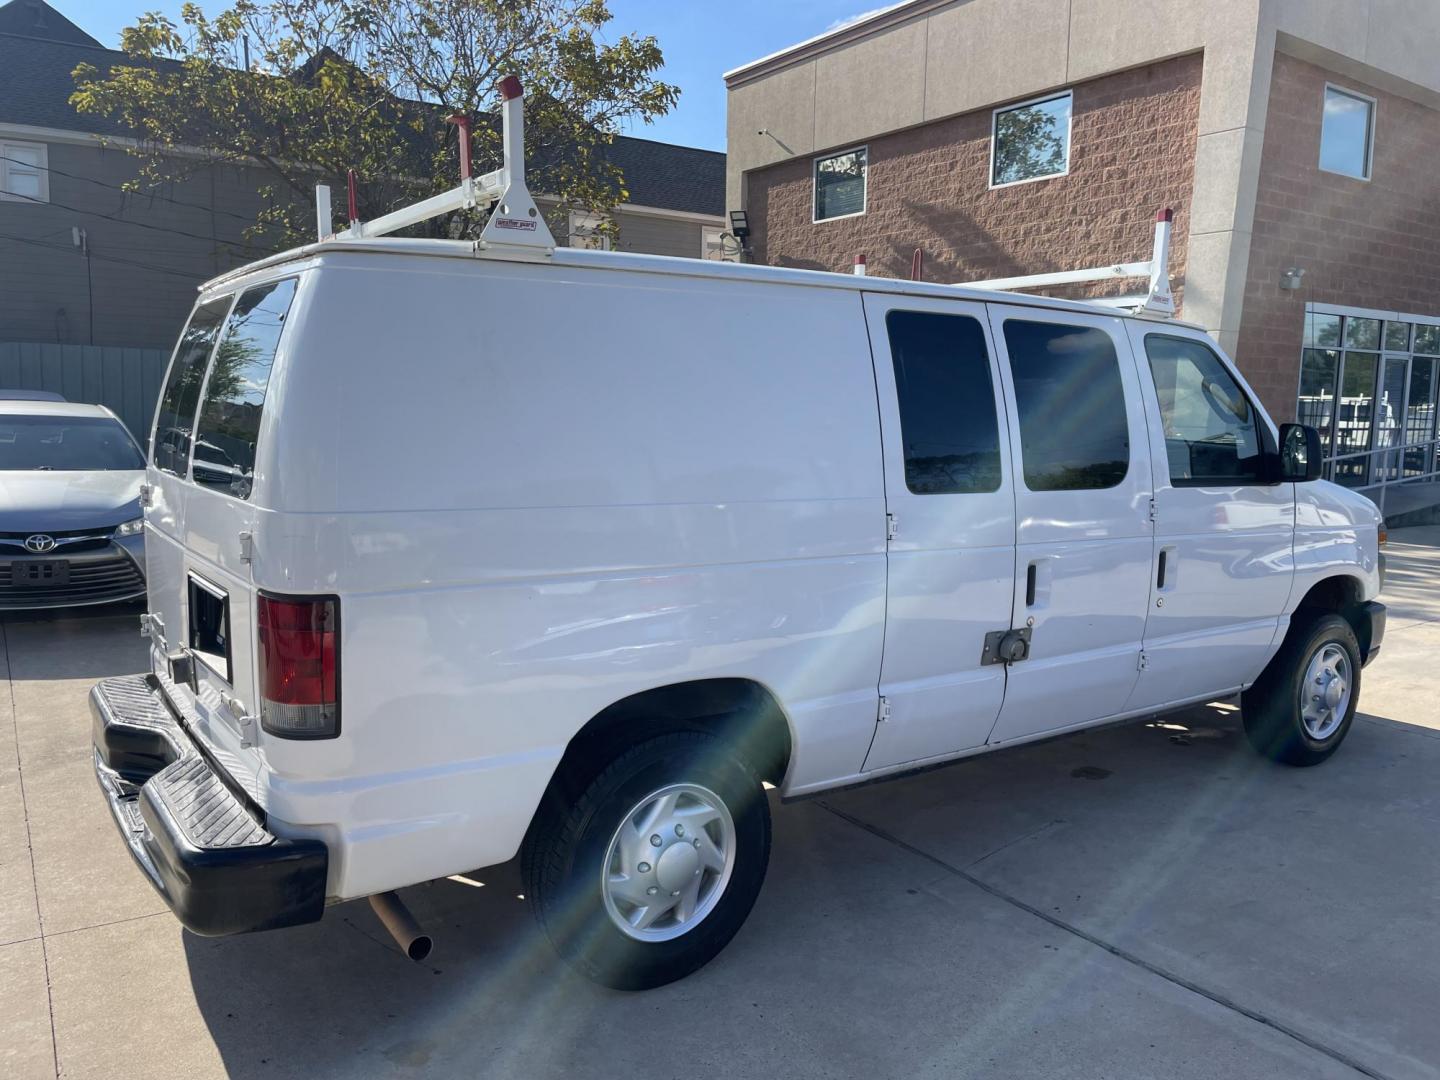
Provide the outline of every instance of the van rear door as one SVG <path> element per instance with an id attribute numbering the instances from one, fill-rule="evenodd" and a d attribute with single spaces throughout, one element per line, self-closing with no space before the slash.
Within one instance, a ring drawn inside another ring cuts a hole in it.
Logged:
<path id="1" fill-rule="evenodd" d="M 222 331 L 204 384 L 196 420 L 185 503 L 183 580 L 174 583 L 184 590 L 186 646 L 194 663 L 193 695 L 203 734 L 215 745 L 237 751 L 249 750 L 258 735 L 255 604 L 251 557 L 257 510 L 251 498 L 255 482 L 256 447 L 271 373 L 299 279 L 290 277 L 250 287 L 239 293 Z"/>
<path id="2" fill-rule="evenodd" d="M 181 655 L 186 639 L 185 571 L 184 538 L 188 470 L 196 413 L 209 362 L 234 298 L 230 294 L 203 301 L 195 308 L 176 348 L 161 393 L 151 437 L 147 483 L 150 488 L 145 549 L 149 615 L 157 671 L 168 670 L 167 657 Z"/>
<path id="3" fill-rule="evenodd" d="M 227 313 L 200 384 L 186 373 L 186 395 L 176 395 L 176 410 L 162 422 L 171 429 L 170 446 L 157 442 L 163 494 L 156 502 L 171 508 L 153 524 L 165 534 L 151 563 L 151 607 L 163 610 L 168 652 L 183 652 L 189 662 L 189 681 L 173 690 L 193 710 L 199 732 L 239 778 L 258 769 L 256 731 L 255 598 L 251 561 L 256 512 L 251 496 L 255 481 L 255 452 L 271 372 L 298 278 L 284 278 L 246 289 L 225 305 Z"/>

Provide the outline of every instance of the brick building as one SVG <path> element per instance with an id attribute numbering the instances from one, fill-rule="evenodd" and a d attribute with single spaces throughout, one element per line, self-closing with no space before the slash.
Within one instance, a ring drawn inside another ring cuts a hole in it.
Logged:
<path id="1" fill-rule="evenodd" d="M 782 265 L 846 271 L 864 253 L 871 273 L 907 277 L 918 248 L 929 280 L 965 281 L 1147 259 L 1155 209 L 1176 209 L 1172 275 L 1182 317 L 1203 324 L 1232 353 L 1277 419 L 1301 418 L 1321 429 L 1337 480 L 1360 486 L 1436 473 L 1436 396 L 1440 382 L 1440 143 L 1440 4 L 1385 0 L 1153 0 L 907 0 L 729 73 L 727 205 L 749 212 L 752 259 Z"/>

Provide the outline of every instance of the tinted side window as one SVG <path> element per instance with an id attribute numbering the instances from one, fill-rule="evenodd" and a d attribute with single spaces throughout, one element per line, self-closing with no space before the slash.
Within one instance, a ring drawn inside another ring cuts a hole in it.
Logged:
<path id="1" fill-rule="evenodd" d="M 206 365 L 220 325 L 230 305 L 231 297 L 208 301 L 196 309 L 181 336 L 158 406 L 152 460 L 156 468 L 182 476 L 188 464 L 191 438 Z"/>
<path id="2" fill-rule="evenodd" d="M 893 360 L 901 425 L 907 487 L 916 494 L 993 492 L 1000 487 L 1001 476 L 998 423 L 989 362 L 982 328 L 977 320 L 964 316 L 919 312 L 891 311 L 885 321 Z"/>
<path id="3" fill-rule="evenodd" d="M 283 327 L 296 287 L 296 279 L 288 279 L 247 290 L 239 297 L 215 355 L 205 387 L 205 399 L 197 427 L 192 477 L 196 482 L 242 499 L 249 498 L 253 482 L 256 442 L 270 374 Z"/>
<path id="4" fill-rule="evenodd" d="M 1004 330 L 1017 399 L 1024 480 L 1030 491 L 1106 489 L 1118 485 L 1128 473 L 1130 457 L 1126 404 L 1118 357 L 1110 335 L 1098 329 L 1062 324 L 1006 320 Z"/>
<path id="5" fill-rule="evenodd" d="M 1172 483 L 1178 486 L 1212 483 L 1257 482 L 1263 479 L 1263 459 L 1258 414 L 1224 364 L 1211 349 L 1196 340 L 1153 334 L 1145 337 L 1147 357 L 1156 387 Z"/>

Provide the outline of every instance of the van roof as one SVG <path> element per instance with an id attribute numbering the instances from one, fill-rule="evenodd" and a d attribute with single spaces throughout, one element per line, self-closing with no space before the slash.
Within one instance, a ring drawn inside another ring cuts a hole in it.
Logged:
<path id="1" fill-rule="evenodd" d="M 1112 317 L 1155 319 L 1101 303 L 1073 300 L 935 282 L 926 282 L 668 256 L 558 247 L 545 257 L 525 260 L 567 266 L 731 280 L 745 280 L 806 287 L 894 293 L 941 299 L 955 299 L 1057 308 Z M 509 262 L 515 259 L 487 254 L 472 241 L 413 238 L 379 237 L 361 240 L 331 238 L 279 253 L 229 271 L 201 285 L 200 292 L 214 291 L 252 273 L 330 254 L 424 257 Z M 1165 318 L 1164 323 L 1204 330 L 1197 324 Z"/>

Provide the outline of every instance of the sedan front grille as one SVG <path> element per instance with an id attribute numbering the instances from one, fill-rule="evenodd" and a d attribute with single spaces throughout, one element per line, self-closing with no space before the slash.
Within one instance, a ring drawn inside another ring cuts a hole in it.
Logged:
<path id="1" fill-rule="evenodd" d="M 115 526 L 106 526 L 83 529 L 48 531 L 42 529 L 25 532 L 0 531 L 0 559 L 15 554 L 29 554 L 24 544 L 27 538 L 38 533 L 48 535 L 57 543 L 51 555 L 57 558 L 69 555 L 108 549 Z"/>
<path id="2" fill-rule="evenodd" d="M 104 553 L 80 558 L 43 557 L 32 559 L 0 560 L 0 610 L 55 607 L 103 603 L 138 596 L 145 591 L 144 575 L 132 559 L 121 553 Z M 15 567 L 28 562 L 63 562 L 68 564 L 67 578 L 61 583 L 38 583 L 16 580 Z"/>

